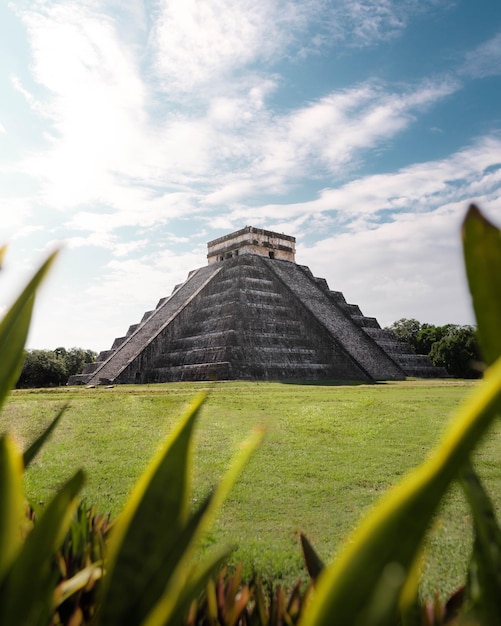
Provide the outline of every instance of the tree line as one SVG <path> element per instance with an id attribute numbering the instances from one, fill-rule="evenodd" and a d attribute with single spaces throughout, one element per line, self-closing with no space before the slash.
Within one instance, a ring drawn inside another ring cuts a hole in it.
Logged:
<path id="1" fill-rule="evenodd" d="M 63 347 L 59 347 L 54 350 L 26 350 L 24 364 L 16 386 L 20 388 L 48 387 L 65 385 L 70 376 L 81 372 L 85 364 L 95 362 L 97 355 L 95 351 L 75 347 L 67 350 Z"/>
<path id="2" fill-rule="evenodd" d="M 477 332 L 475 327 L 468 325 L 447 324 L 443 326 L 437 326 L 426 323 L 422 324 L 416 320 L 402 318 L 385 329 L 392 331 L 398 339 L 409 343 L 414 349 L 417 354 L 428 355 L 434 365 L 444 367 L 451 376 L 458 378 L 479 378 L 482 372 L 481 359 L 477 339 Z"/>

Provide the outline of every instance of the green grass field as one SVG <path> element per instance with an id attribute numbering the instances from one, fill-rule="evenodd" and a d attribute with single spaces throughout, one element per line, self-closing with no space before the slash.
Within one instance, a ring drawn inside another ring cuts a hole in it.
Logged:
<path id="1" fill-rule="evenodd" d="M 304 530 L 324 559 L 328 561 L 369 506 L 405 473 L 423 460 L 440 436 L 455 410 L 476 382 L 444 380 L 346 386 L 232 382 L 212 384 L 191 383 L 87 389 L 77 388 L 14 391 L 0 417 L 0 430 L 11 431 L 23 446 L 39 433 L 66 402 L 70 407 L 48 445 L 26 474 L 26 487 L 29 498 L 44 502 L 73 470 L 82 466 L 89 476 L 83 498 L 102 512 L 118 514 L 137 476 L 197 391 L 210 389 L 197 429 L 194 501 L 198 500 L 218 480 L 238 446 L 256 423 L 266 426 L 266 439 L 243 473 L 206 544 L 226 542 L 237 545 L 231 562 L 244 561 L 244 572 L 249 577 L 255 569 L 262 577 L 290 585 L 299 577 L 305 579 L 297 533 Z M 463 579 L 472 535 L 466 506 L 459 488 L 454 488 L 436 519 L 423 559 L 423 594 L 450 593 Z M 501 429 L 496 426 L 474 458 L 498 509 L 501 505 Z"/>

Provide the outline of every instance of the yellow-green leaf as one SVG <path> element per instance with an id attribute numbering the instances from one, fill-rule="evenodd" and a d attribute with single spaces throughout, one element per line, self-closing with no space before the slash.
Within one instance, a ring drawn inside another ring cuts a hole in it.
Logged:
<path id="1" fill-rule="evenodd" d="M 161 568 L 173 550 L 188 520 L 190 492 L 190 475 L 192 468 L 192 430 L 205 396 L 200 394 L 195 400 L 140 478 L 111 533 L 107 567 L 102 604 L 99 618 L 101 624 L 108 626 L 139 623 L 151 607 L 144 607 L 142 600 L 145 592 L 157 575 L 164 578 L 164 587 L 172 572 Z M 156 602 L 161 594 L 162 588 L 153 602 Z"/>
<path id="2" fill-rule="evenodd" d="M 53 596 L 56 582 L 52 565 L 52 559 L 57 548 L 60 544 L 69 528 L 73 513 L 77 504 L 76 497 L 84 484 L 84 474 L 79 470 L 71 479 L 67 481 L 50 502 L 26 539 L 10 568 L 1 589 L 0 608 L 0 624 L 7 626 L 22 624 L 34 625 L 47 623 L 53 604 Z"/>
<path id="3" fill-rule="evenodd" d="M 28 466 L 38 453 L 50 436 L 57 425 L 60 419 L 69 406 L 65 405 L 57 414 L 56 416 L 49 425 L 36 440 L 32 442 L 28 448 L 23 454 L 24 468 L 29 467 Z"/>
<path id="4" fill-rule="evenodd" d="M 24 498 L 22 486 L 22 474 L 23 470 L 22 457 L 15 444 L 8 436 L 1 436 L 0 441 L 0 572 L 0 584 L 11 565 L 22 543 L 22 525 L 24 517 Z"/>
<path id="5" fill-rule="evenodd" d="M 491 365 L 501 354 L 501 334 L 500 330 L 501 316 L 501 234 L 500 230 L 487 220 L 475 205 L 471 205 L 463 224 L 463 242 L 465 265 L 478 327 L 479 341 L 482 355 L 487 365 Z"/>
<path id="6" fill-rule="evenodd" d="M 226 546 L 217 550 L 209 557 L 195 567 L 187 577 L 183 575 L 181 580 L 175 575 L 163 595 L 147 616 L 141 626 L 177 626 L 181 624 L 192 600 L 198 597 L 211 576 L 222 564 L 227 557 L 230 551 Z"/>
<path id="7" fill-rule="evenodd" d="M 2 405 L 11 389 L 15 384 L 21 371 L 24 355 L 24 348 L 29 329 L 36 290 L 37 290 L 48 271 L 57 254 L 53 252 L 43 264 L 5 315 L 0 324 L 0 406 Z"/>
<path id="8" fill-rule="evenodd" d="M 109 558 L 99 622 L 111 626 L 125 623 L 140 624 L 158 603 L 170 614 L 178 613 L 188 577 L 188 567 L 197 538 L 209 527 L 248 458 L 262 437 L 262 433 L 255 433 L 244 446 L 215 490 L 192 516 L 188 511 L 190 487 L 188 478 L 192 468 L 192 428 L 205 396 L 199 396 L 195 401 L 140 480 L 111 534 Z M 199 580 L 196 569 L 192 580 Z M 170 590 L 166 597 L 165 589 Z"/>
<path id="9" fill-rule="evenodd" d="M 473 519 L 475 537 L 469 572 L 467 587 L 467 606 L 468 616 L 473 615 L 477 617 L 480 624 L 501 624 L 501 530 L 498 524 L 492 503 L 479 478 L 471 465 L 467 464 L 460 472 L 461 483 L 469 503 Z"/>
<path id="10" fill-rule="evenodd" d="M 223 547 L 205 562 L 192 568 L 190 576 L 187 572 L 188 561 L 191 557 L 191 550 L 186 552 L 172 576 L 167 588 L 161 599 L 150 614 L 144 626 L 167 625 L 173 626 L 178 623 L 179 618 L 188 607 L 190 601 L 205 583 L 209 574 L 215 570 L 229 550 Z M 228 470 L 217 486 L 201 519 L 193 536 L 192 547 L 195 539 L 209 529 L 221 507 L 249 459 L 262 440 L 264 433 L 263 429 L 255 429 L 244 443 L 240 447 Z"/>

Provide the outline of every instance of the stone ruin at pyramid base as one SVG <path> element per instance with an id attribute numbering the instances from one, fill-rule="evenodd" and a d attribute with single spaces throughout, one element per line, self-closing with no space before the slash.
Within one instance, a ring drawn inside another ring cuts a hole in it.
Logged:
<path id="1" fill-rule="evenodd" d="M 115 340 L 110 350 L 101 353 L 95 363 L 87 364 L 83 372 L 69 379 L 68 384 L 155 383 L 175 381 L 248 380 L 336 380 L 357 381 L 402 380 L 408 377 L 445 377 L 448 373 L 442 368 L 434 367 L 428 357 L 416 354 L 408 344 L 398 341 L 392 332 L 382 329 L 375 318 L 364 316 L 358 306 L 347 303 L 341 292 L 331 290 L 324 279 L 314 277 L 308 267 L 295 263 L 295 237 L 251 227 L 240 230 L 208 243 L 208 265 L 191 272 L 185 282 L 177 286 L 169 297 L 161 299 L 154 310 L 145 313 L 140 323 L 130 327 L 126 335 Z"/>

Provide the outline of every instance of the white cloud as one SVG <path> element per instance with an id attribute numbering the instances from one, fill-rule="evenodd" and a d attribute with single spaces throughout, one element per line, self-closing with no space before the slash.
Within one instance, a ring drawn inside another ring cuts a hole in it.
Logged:
<path id="1" fill-rule="evenodd" d="M 340 0 L 334 3 L 327 4 L 327 8 L 324 18 L 328 27 L 328 33 L 321 40 L 324 46 L 329 36 L 354 47 L 366 47 L 373 46 L 400 36 L 415 16 L 431 10 L 439 9 L 445 11 L 454 3 L 441 0 Z"/>
<path id="2" fill-rule="evenodd" d="M 231 220 L 237 224 L 244 216 L 260 222 L 287 218 L 292 220 L 301 216 L 311 216 L 327 213 L 334 215 L 346 225 L 356 218 L 365 217 L 364 228 L 370 228 L 370 223 L 379 222 L 381 211 L 389 211 L 393 214 L 402 210 L 424 212 L 432 211 L 450 202 L 475 200 L 490 203 L 492 193 L 496 196 L 501 176 L 501 139 L 495 136 L 481 139 L 477 143 L 442 160 L 415 164 L 392 173 L 374 175 L 353 180 L 337 188 L 322 189 L 317 198 L 292 204 L 272 204 L 255 207 L 239 207 L 231 212 Z M 353 222 L 352 229 L 361 223 Z"/>
<path id="3" fill-rule="evenodd" d="M 155 51 L 155 69 L 167 93 L 189 91 L 199 84 L 210 90 L 211 83 L 219 83 L 220 79 L 230 77 L 233 72 L 258 60 L 266 60 L 282 55 L 297 28 L 302 27 L 306 17 L 303 12 L 306 3 L 275 0 L 267 2 L 255 2 L 251 0 L 164 0 L 159 3 L 159 16 L 153 32 Z"/>
<path id="4" fill-rule="evenodd" d="M 136 151 L 137 137 L 141 135 L 144 119 L 145 86 L 139 77 L 135 59 L 125 45 L 119 40 L 113 20 L 106 15 L 89 9 L 84 3 L 40 5 L 39 11 L 26 11 L 21 14 L 28 30 L 33 54 L 33 72 L 35 80 L 46 91 L 29 94 L 24 90 L 33 107 L 46 117 L 50 134 L 46 135 L 49 148 L 43 153 L 33 154 L 24 161 L 24 171 L 39 177 L 45 184 L 46 202 L 64 209 L 99 197 L 113 178 L 112 172 L 123 170 Z M 18 89 L 23 90 L 17 80 Z"/>
<path id="5" fill-rule="evenodd" d="M 301 32 L 328 9 L 322 0 L 307 0 L 295 3 L 284 0 L 258 4 L 248 1 L 183 2 L 160 2 L 148 48 L 145 43 L 146 21 L 139 3 L 130 7 L 138 17 L 136 31 L 129 26 L 126 33 L 119 15 L 113 19 L 95 2 L 44 3 L 21 13 L 32 44 L 34 77 L 45 91 L 33 93 L 16 83 L 36 111 L 42 111 L 48 121 L 47 150 L 29 154 L 20 167 L 25 174 L 40 181 L 42 188 L 37 200 L 66 212 L 78 213 L 67 222 L 68 227 L 103 229 L 107 232 L 125 225 L 164 223 L 187 212 L 200 213 L 223 202 L 236 202 L 255 193 L 284 193 L 296 184 L 298 176 L 339 175 L 375 146 L 380 146 L 412 123 L 415 113 L 452 93 L 458 85 L 447 81 L 425 84 L 393 94 L 384 85 L 368 82 L 321 98 L 285 115 L 273 114 L 266 101 L 279 84 L 278 77 L 254 74 L 248 67 L 250 62 L 284 52 L 296 32 Z M 217 75 L 225 78 L 238 67 L 240 72 L 218 93 L 200 105 L 178 107 L 157 92 L 142 69 L 154 55 L 160 72 L 171 81 L 197 81 Z M 390 13 L 396 6 L 387 2 L 385 12 Z M 351 10 L 361 13 L 360 2 Z"/>
<path id="6" fill-rule="evenodd" d="M 476 48 L 467 53 L 463 67 L 461 69 L 461 73 L 465 74 L 474 78 L 483 78 L 489 76 L 493 76 L 501 74 L 501 31 L 493 37 Z"/>
<path id="7" fill-rule="evenodd" d="M 35 226 L 29 223 L 29 219 L 32 213 L 30 206 L 30 200 L 25 198 L 20 198 L 8 196 L 4 197 L 0 197 L 1 233 L 0 245 L 16 238 L 22 237 L 27 233 L 32 232 Z"/>
<path id="8" fill-rule="evenodd" d="M 280 193 L 293 186 L 299 177 L 309 177 L 315 179 L 326 174 L 340 176 L 369 150 L 381 146 L 411 124 L 418 112 L 453 93 L 459 87 L 455 81 L 440 80 L 436 83 L 428 82 L 402 93 L 390 93 L 380 85 L 371 81 L 343 91 L 336 92 L 282 116 L 264 115 L 236 136 L 229 133 L 217 136 L 223 151 L 233 162 L 230 175 L 214 179 L 222 185 L 208 194 L 207 201 L 211 204 L 239 200 L 257 191 Z"/>
<path id="9" fill-rule="evenodd" d="M 399 36 L 414 16 L 437 7 L 446 10 L 450 4 L 432 0 L 339 0 L 332 2 L 325 0 L 269 0 L 265 3 L 248 0 L 158 0 L 159 16 L 153 28 L 152 44 L 155 72 L 168 97 L 181 92 L 192 92 L 192 97 L 197 97 L 200 87 L 204 93 L 211 93 L 215 85 L 219 86 L 222 79 L 233 78 L 257 61 L 264 61 L 272 65 L 286 55 L 303 57 L 321 48 L 334 48 L 341 41 L 364 47 L 373 45 Z M 227 81 L 226 88 L 232 90 L 232 84 Z M 314 35 L 308 34 L 313 25 Z"/>

